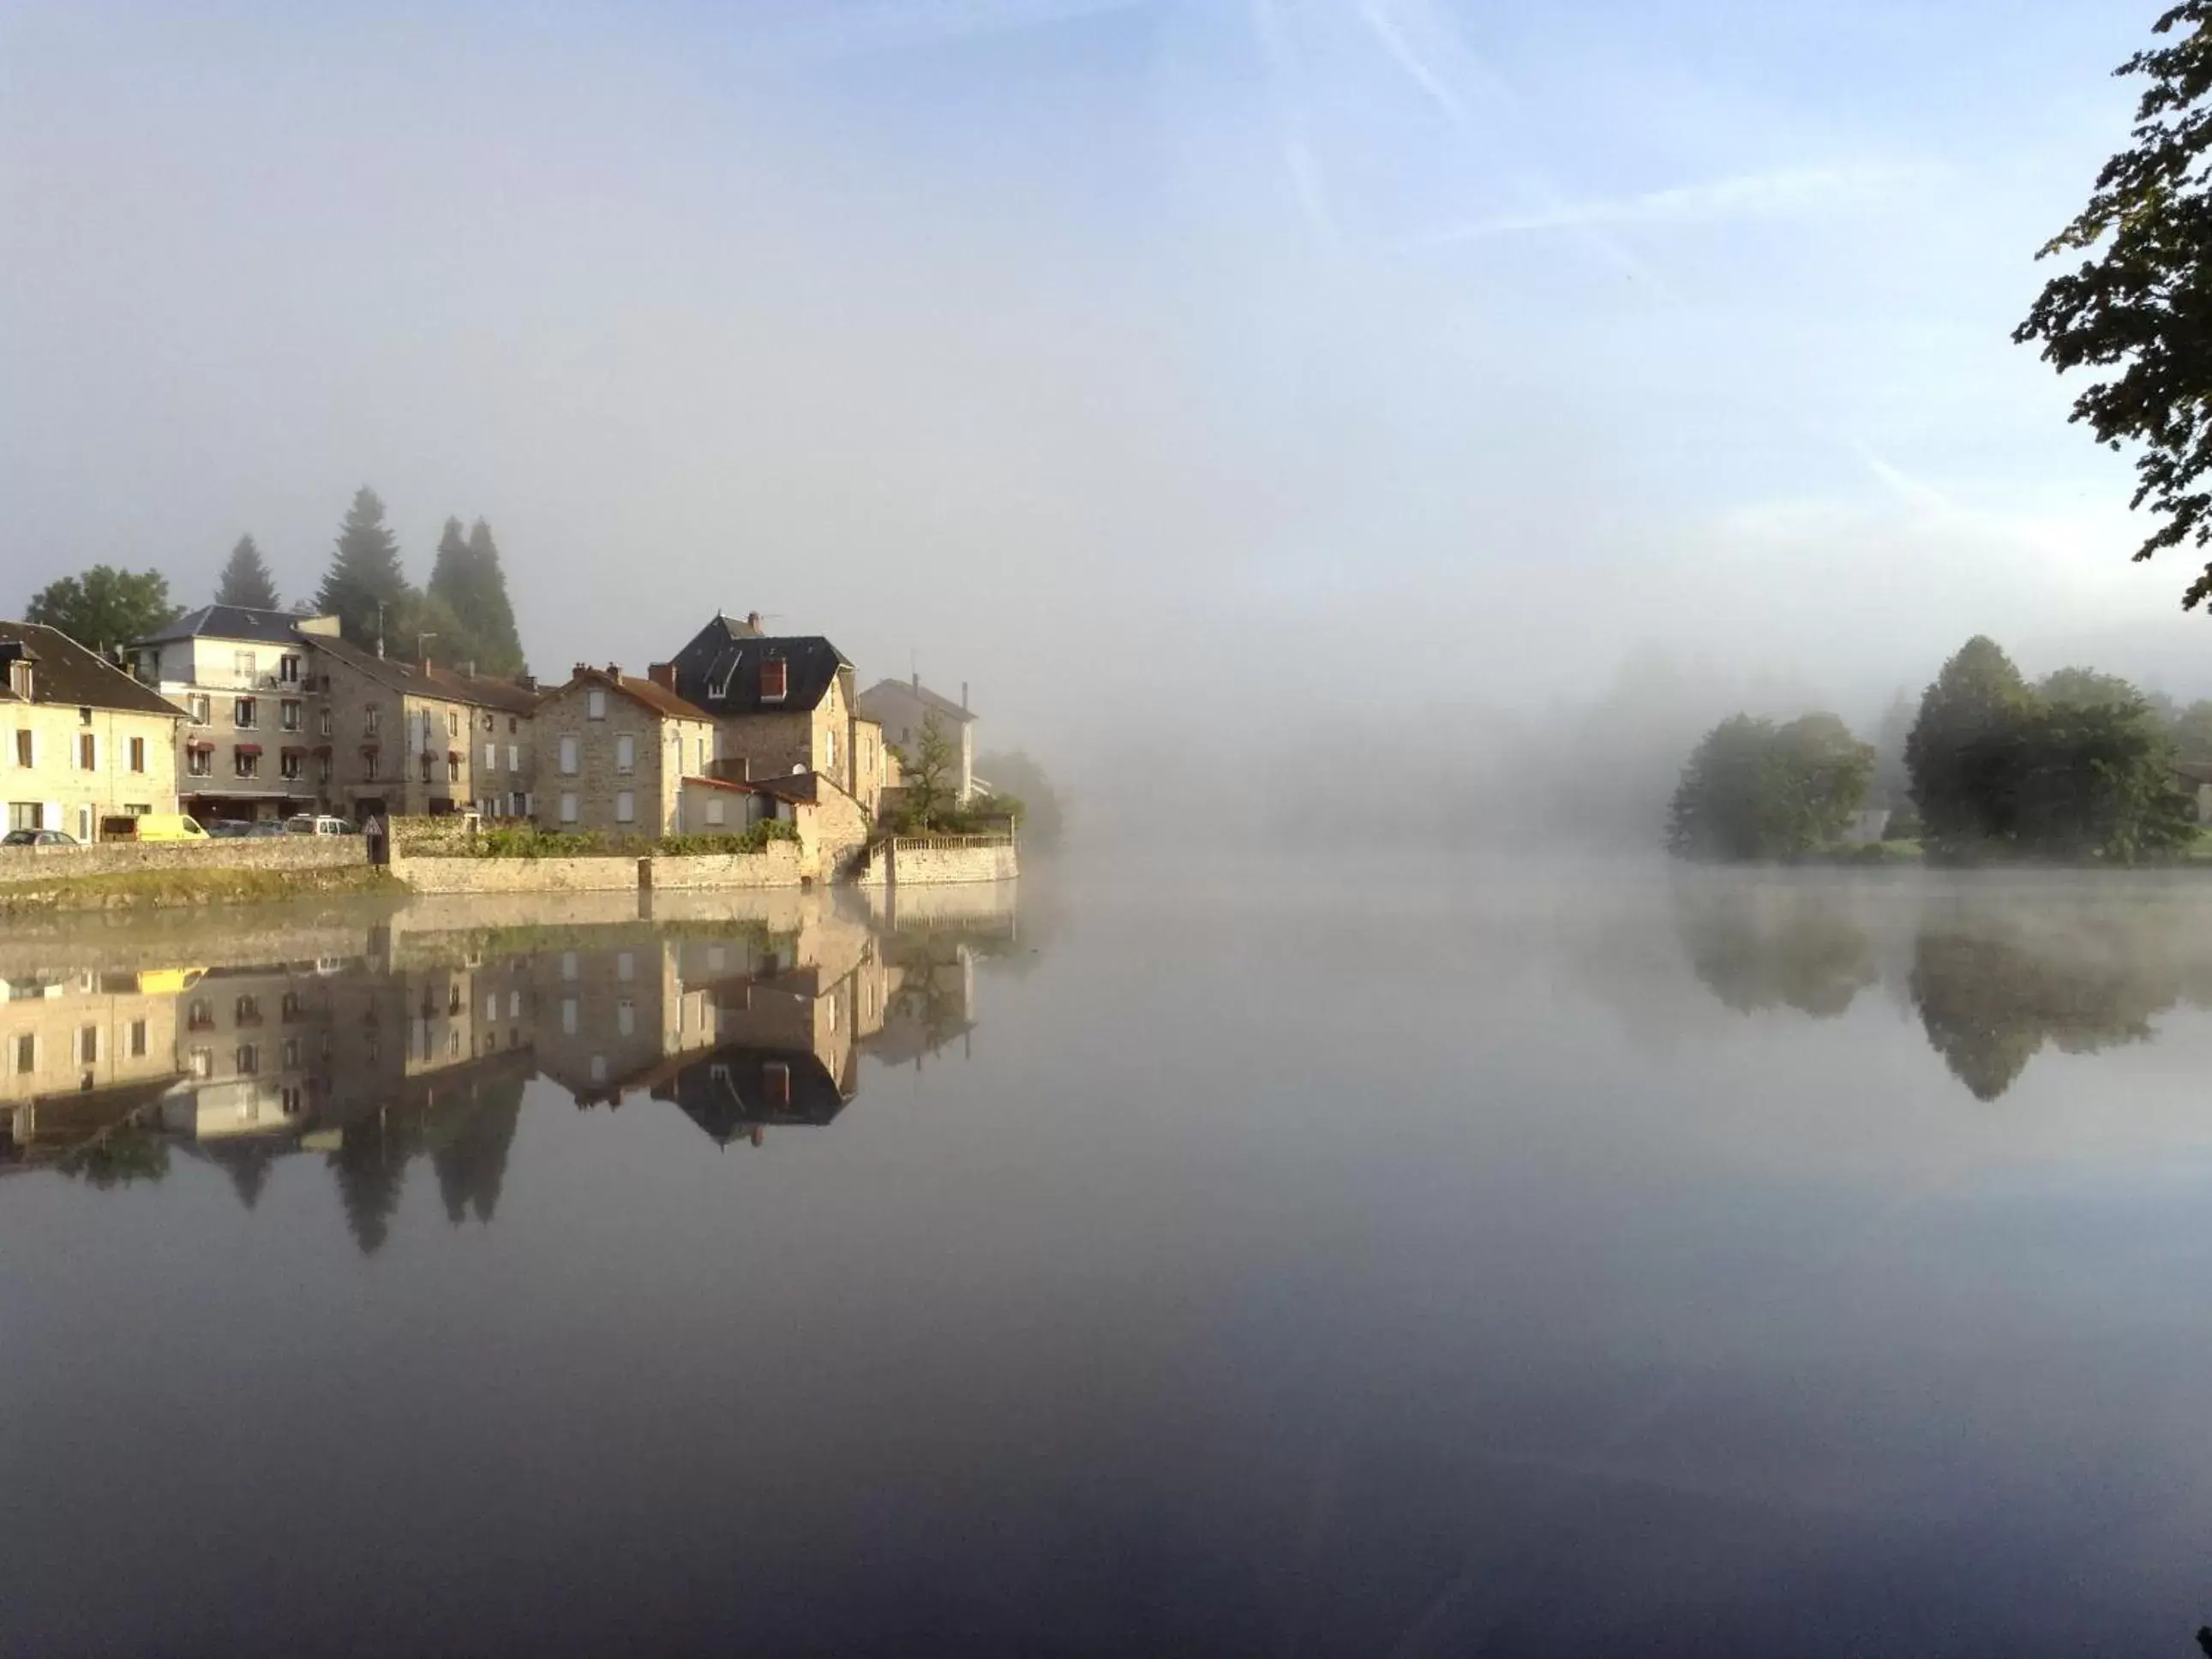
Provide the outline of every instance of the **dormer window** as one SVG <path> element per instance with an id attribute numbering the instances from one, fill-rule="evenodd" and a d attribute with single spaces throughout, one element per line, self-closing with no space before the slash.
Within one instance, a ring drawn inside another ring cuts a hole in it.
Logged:
<path id="1" fill-rule="evenodd" d="M 784 659 L 769 657 L 762 663 L 760 672 L 760 696 L 763 701 L 777 701 L 786 697 L 787 690 L 787 665 Z"/>
<path id="2" fill-rule="evenodd" d="M 593 720 L 603 720 L 606 716 L 607 699 L 605 690 L 599 689 L 592 689 L 587 691 L 587 718 Z"/>

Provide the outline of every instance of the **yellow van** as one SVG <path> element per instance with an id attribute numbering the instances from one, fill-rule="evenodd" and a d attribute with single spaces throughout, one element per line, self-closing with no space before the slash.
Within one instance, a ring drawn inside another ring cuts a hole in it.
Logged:
<path id="1" fill-rule="evenodd" d="M 141 843 L 204 842 L 210 839 L 202 825 L 189 816 L 179 814 L 145 814 L 134 817 L 106 818 L 102 822 L 102 839 L 111 841 L 134 841 Z"/>

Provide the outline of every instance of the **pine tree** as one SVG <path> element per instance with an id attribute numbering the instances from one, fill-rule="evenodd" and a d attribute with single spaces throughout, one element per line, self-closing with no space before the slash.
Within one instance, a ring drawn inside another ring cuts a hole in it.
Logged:
<path id="1" fill-rule="evenodd" d="M 339 617 L 343 638 L 365 647 L 377 642 L 379 605 L 394 607 L 407 595 L 408 586 L 398 553 L 396 538 L 384 521 L 384 506 L 374 490 L 365 486 L 356 492 L 335 544 L 332 561 L 319 591 L 317 603 L 320 613 Z"/>
<path id="2" fill-rule="evenodd" d="M 500 553 L 488 523 L 479 517 L 469 532 L 473 602 L 459 611 L 477 637 L 484 653 L 484 672 L 515 676 L 527 672 L 526 659 L 519 635 Z"/>
<path id="3" fill-rule="evenodd" d="M 270 570 L 251 533 L 240 537 L 223 568 L 215 596 L 215 604 L 266 610 L 280 609 L 282 603 Z"/>

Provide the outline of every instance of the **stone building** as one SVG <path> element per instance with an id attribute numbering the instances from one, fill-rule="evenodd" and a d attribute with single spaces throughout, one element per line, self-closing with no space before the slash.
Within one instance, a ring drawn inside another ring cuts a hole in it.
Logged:
<path id="1" fill-rule="evenodd" d="M 532 718 L 540 697 L 534 681 L 470 675 L 431 665 L 387 659 L 332 636 L 313 641 L 333 713 L 332 732 L 316 740 L 332 762 L 329 805 L 357 821 L 371 810 L 395 817 L 474 811 L 490 819 L 533 816 L 538 765 Z"/>
<path id="2" fill-rule="evenodd" d="M 716 823 L 703 802 L 688 822 L 684 811 L 686 778 L 706 776 L 715 758 L 716 727 L 714 719 L 661 684 L 623 675 L 615 665 L 601 669 L 578 664 L 568 684 L 544 696 L 535 714 L 539 742 L 547 763 L 536 820 L 545 830 L 652 836 L 743 830 L 748 822 L 742 811 L 725 811 Z"/>
<path id="3" fill-rule="evenodd" d="M 916 673 L 908 683 L 884 678 L 859 696 L 860 711 L 879 726 L 885 741 L 897 751 L 906 767 L 913 766 L 927 722 L 933 717 L 957 755 L 953 773 L 956 801 L 966 805 L 977 788 L 974 771 L 976 716 L 968 708 L 967 686 L 963 684 L 958 703 L 924 686 Z"/>
<path id="4" fill-rule="evenodd" d="M 0 622 L 0 731 L 5 733 L 0 763 L 9 829 L 55 829 L 93 842 L 103 817 L 177 811 L 177 757 L 185 711 L 54 629 L 28 623 Z"/>
<path id="5" fill-rule="evenodd" d="M 180 809 L 204 821 L 282 817 L 324 807 L 332 780 L 333 712 L 313 645 L 337 632 L 336 617 L 303 618 L 289 612 L 210 605 L 189 613 L 135 647 L 137 678 L 187 711 L 176 757 Z"/>
<path id="6" fill-rule="evenodd" d="M 653 665 L 650 678 L 714 720 L 722 745 L 715 775 L 737 782 L 811 772 L 856 800 L 863 814 L 872 819 L 889 773 L 883 731 L 856 709 L 854 666 L 824 636 L 768 636 L 756 612 L 742 622 L 719 614 L 669 663 Z"/>

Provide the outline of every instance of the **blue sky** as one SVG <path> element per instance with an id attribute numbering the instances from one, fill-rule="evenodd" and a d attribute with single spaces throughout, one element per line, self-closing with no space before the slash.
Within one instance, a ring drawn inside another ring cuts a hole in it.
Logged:
<path id="1" fill-rule="evenodd" d="M 0 608 L 86 562 L 157 562 L 196 598 L 241 529 L 257 533 L 290 592 L 311 586 L 351 488 L 374 483 L 422 568 L 444 515 L 486 514 L 503 536 L 538 665 L 665 653 L 716 602 L 830 632 L 868 671 L 974 679 L 1042 742 L 1102 738 L 1158 685 L 1127 626 L 1263 708 L 1301 691 L 1328 653 L 1389 653 L 1413 698 L 1477 705 L 1592 686 L 1639 647 L 1797 686 L 1856 713 L 1984 628 L 2039 669 L 2081 654 L 2196 692 L 2204 622 L 2175 614 L 2185 562 L 2132 567 L 2128 468 L 2064 423 L 2067 390 L 2006 337 L 2041 279 L 2032 258 L 2124 136 L 2133 94 L 2107 71 L 2145 38 L 2155 4 L 1571 0 L 1539 6 L 1418 0 L 784 0 L 734 6 L 289 8 L 18 4 L 0 34 L 0 544 L 9 549 Z"/>

